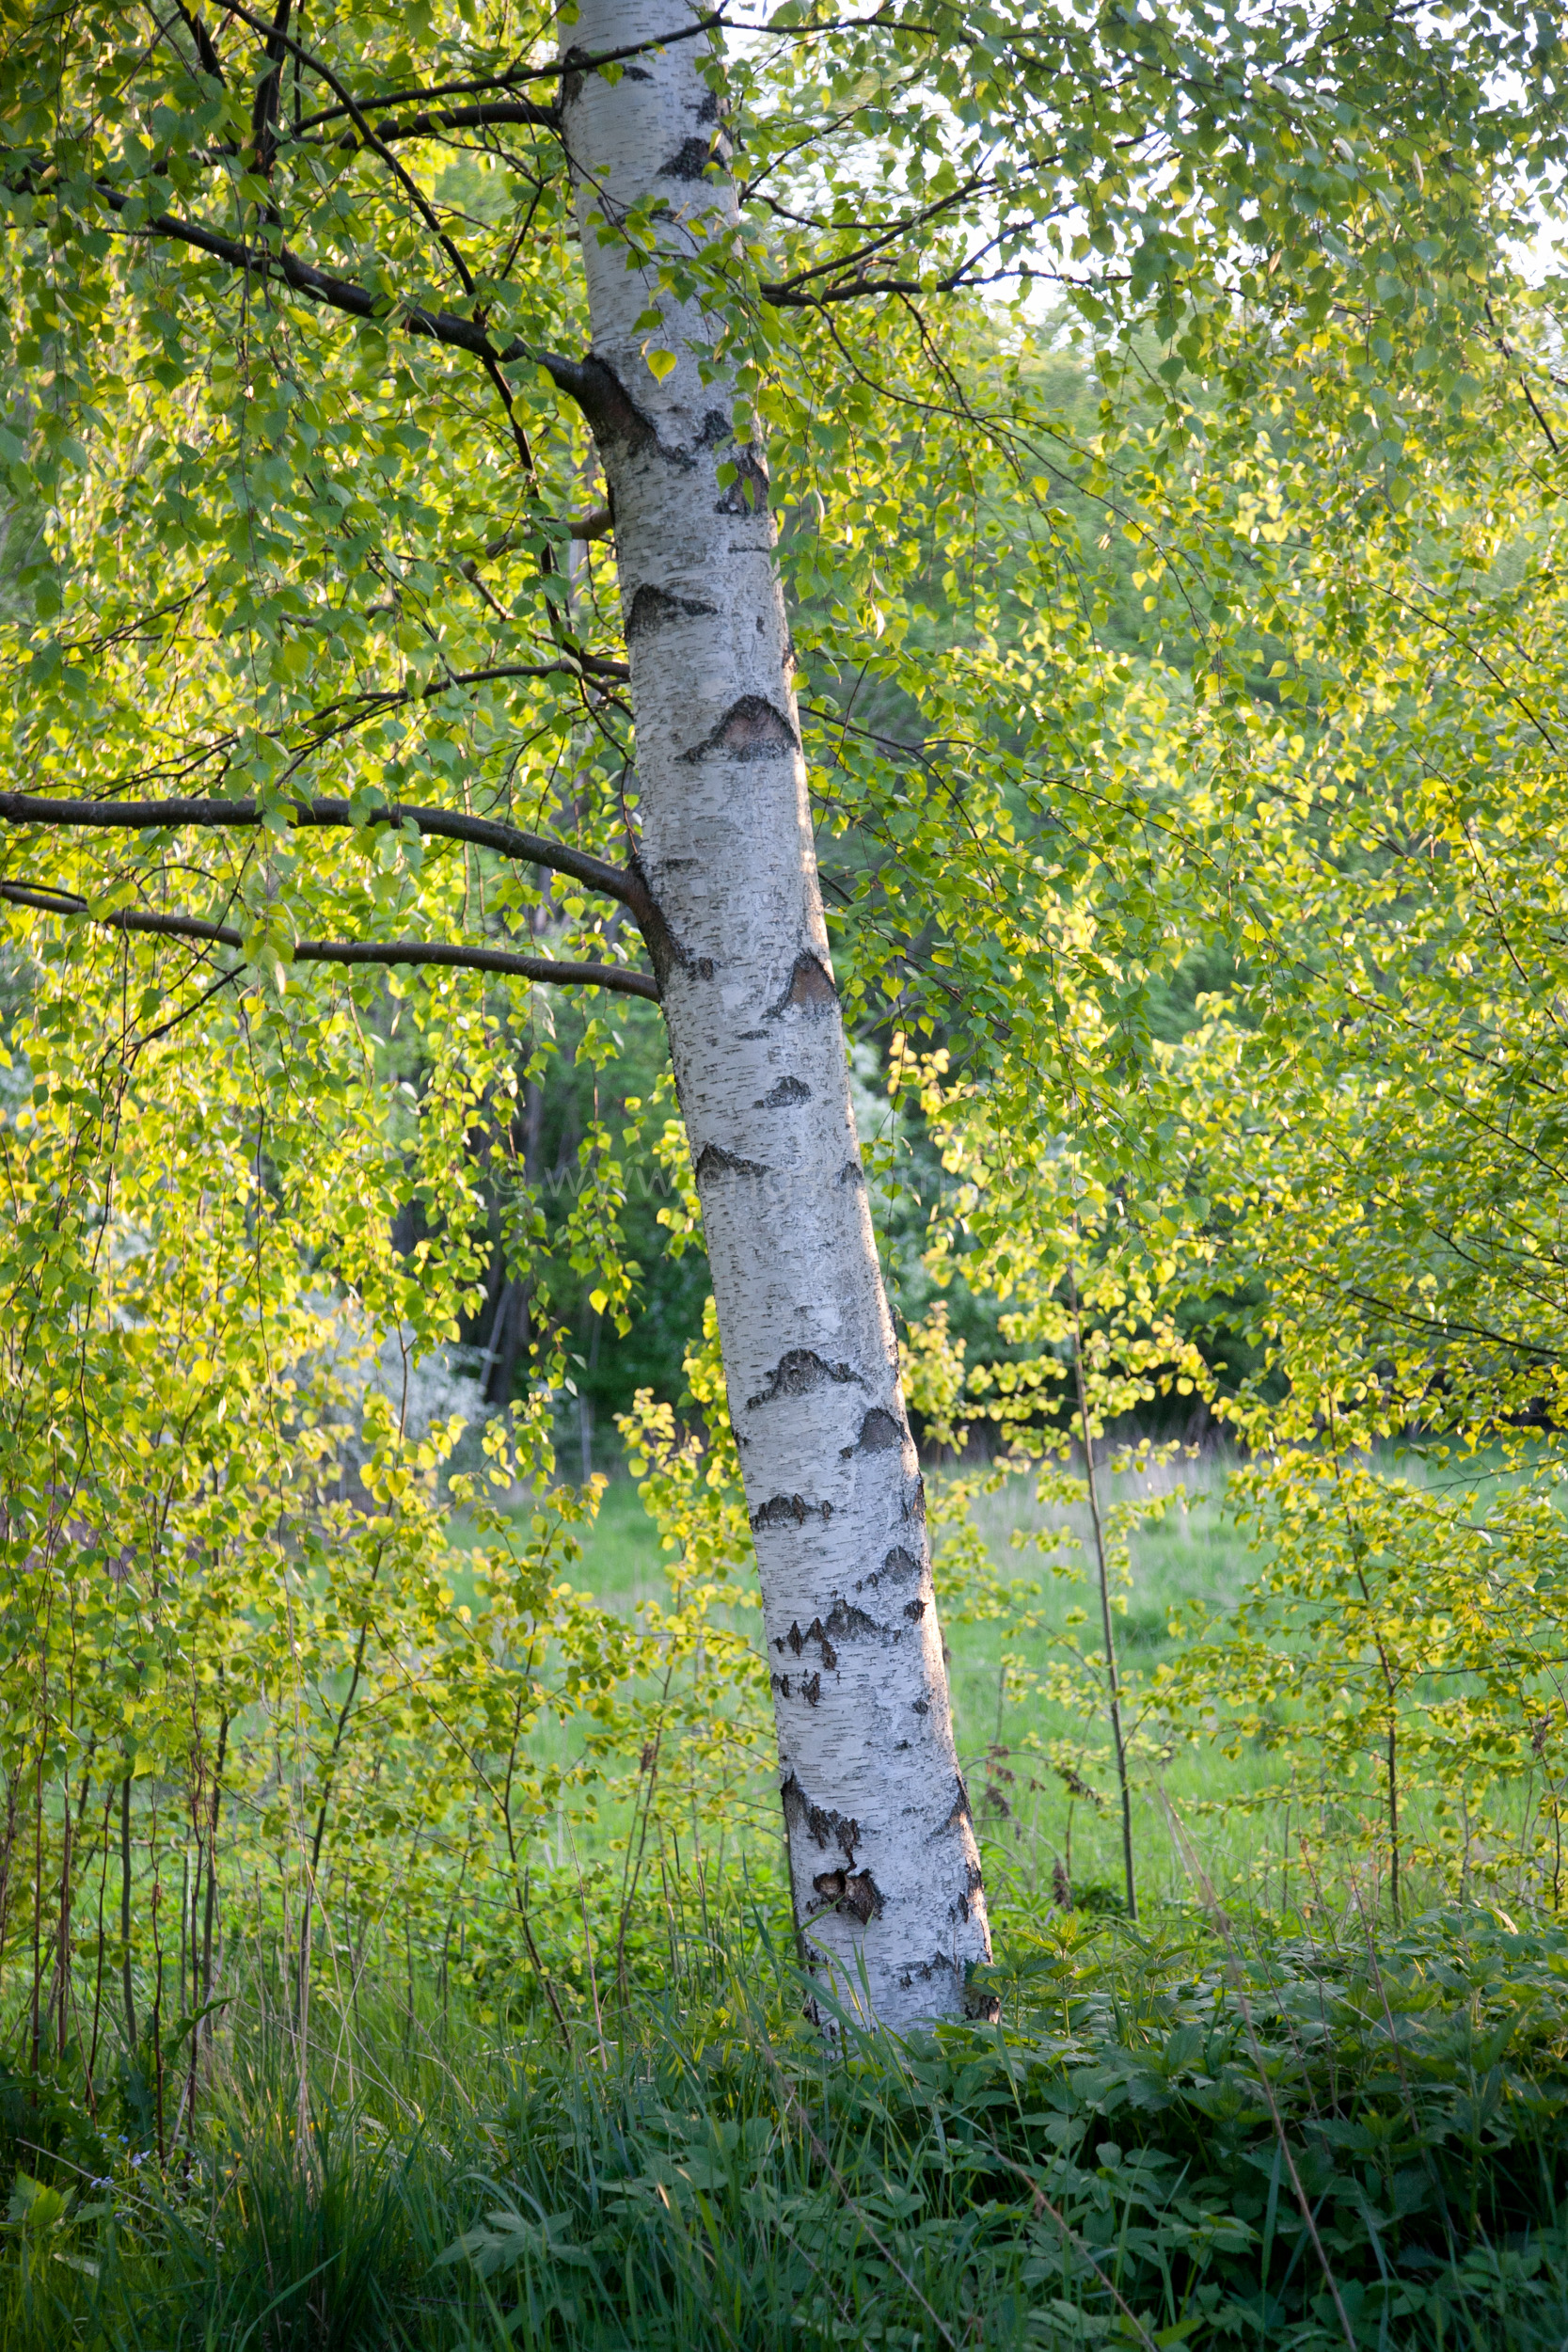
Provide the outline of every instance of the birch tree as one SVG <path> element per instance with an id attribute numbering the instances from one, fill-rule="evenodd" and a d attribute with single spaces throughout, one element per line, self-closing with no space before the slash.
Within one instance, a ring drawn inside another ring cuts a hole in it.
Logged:
<path id="1" fill-rule="evenodd" d="M 797 1925 L 816 1965 L 889 2025 L 958 2014 L 989 1941 L 975 1838 L 956 1756 L 919 1473 L 849 1101 L 844 1005 L 869 1006 L 1047 1072 L 1059 1046 L 1058 950 L 1041 897 L 1120 853 L 1117 809 L 1098 787 L 1101 691 L 1085 616 L 1030 617 L 1064 562 L 1051 485 L 1073 467 L 1116 511 L 1104 456 L 1031 408 L 1022 329 L 978 307 L 986 289 L 1050 281 L 1102 336 L 1143 319 L 1163 338 L 1166 408 L 1239 299 L 1321 305 L 1489 201 L 1462 167 L 1425 181 L 1420 154 L 1503 156 L 1544 56 L 1526 12 L 1456 18 L 1441 40 L 1349 8 L 1239 18 L 888 8 L 832 21 L 788 5 L 741 37 L 679 0 L 598 0 L 561 17 L 469 4 L 257 9 L 223 0 L 207 8 L 13 8 L 1 89 L 13 574 L 4 897 L 41 940 L 97 926 L 99 988 L 139 989 L 128 1056 L 153 1083 L 159 1039 L 242 984 L 299 992 L 322 967 L 382 969 L 463 970 L 658 1001 L 700 1206 L 761 1581 Z M 904 593 L 958 507 L 969 509 L 969 644 L 931 671 Z M 851 973 L 824 921 L 810 791 L 813 743 L 850 863 Z M 856 719 L 857 671 L 916 709 L 911 740 Z M 792 625 L 825 681 L 826 703 L 800 697 Z M 1077 837 L 1042 882 L 1040 846 L 1066 823 Z M 595 1295 L 625 1316 L 634 1291 L 624 1267 Z M 456 1248 L 437 1295 L 455 1302 L 472 1268 Z"/>

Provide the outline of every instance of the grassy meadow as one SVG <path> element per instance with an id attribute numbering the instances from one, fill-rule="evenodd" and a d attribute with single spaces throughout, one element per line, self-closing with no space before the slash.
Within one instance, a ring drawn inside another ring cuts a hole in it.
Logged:
<path id="1" fill-rule="evenodd" d="M 1027 1474 L 976 1497 L 972 1510 L 998 1580 L 1018 1591 L 1017 1618 L 956 1614 L 937 1570 L 957 1735 L 989 1878 L 1006 1886 L 1007 1902 L 1027 1912 L 1060 1901 L 1063 1879 L 1080 1906 L 1113 1911 L 1124 1902 L 1120 1835 L 1099 1683 L 1084 1677 L 1085 1709 L 1069 1709 L 1041 1688 L 1079 1611 L 1089 1616 L 1081 1637 L 1091 1651 L 1100 1642 L 1088 1506 L 1038 1503 Z M 1200 1899 L 1192 1880 L 1195 1859 L 1212 1883 L 1275 1915 L 1352 1905 L 1338 1856 L 1324 1854 L 1316 1886 L 1299 1858 L 1303 1820 L 1261 1801 L 1283 1785 L 1288 1768 L 1254 1744 L 1232 1756 L 1213 1740 L 1158 1749 L 1135 1772 L 1134 1851 L 1140 1899 L 1182 1905 Z M 1259 1564 L 1247 1535 L 1225 1508 L 1229 1458 L 1217 1452 L 1107 1483 L 1106 1501 L 1169 1497 L 1164 1515 L 1144 1519 L 1130 1534 L 1131 1577 L 1114 1622 L 1130 1723 L 1135 1726 L 1159 1669 L 1180 1656 L 1184 1623 L 1233 1606 Z M 631 1614 L 666 1595 L 660 1541 L 629 1478 L 612 1475 L 571 1577 Z M 611 1804 L 579 1837 L 578 1857 L 586 1866 L 626 1829 L 625 1811 Z M 752 1866 L 766 1873 L 772 1850 L 770 1791 L 761 1793 Z M 1380 1901 L 1375 1864 L 1361 1889 L 1361 1900 Z M 1075 1793 L 1060 1769 L 1066 1764 L 1089 1794 Z M 556 1736 L 563 1756 L 573 1743 L 570 1728 Z M 756 1618 L 739 1621 L 754 1639 Z"/>
<path id="2" fill-rule="evenodd" d="M 1037 1687 L 1086 1592 L 1013 1542 L 1061 1521 L 1016 1480 L 976 1505 L 994 1569 L 1039 1584 L 1028 1622 L 957 1615 L 947 1627 L 956 1715 L 991 1891 L 1000 2019 L 895 2042 L 841 2014 L 811 2026 L 765 1810 L 725 1860 L 689 1845 L 621 1983 L 611 1963 L 616 1875 L 633 1815 L 618 1803 L 562 1821 L 552 1862 L 563 1903 L 540 1909 L 550 2004 L 524 1966 L 403 1971 L 395 1932 L 359 1954 L 351 1983 L 324 1970 L 303 2032 L 278 1953 L 237 1940 L 203 2074 L 200 2123 L 162 2167 L 151 2150 L 150 2085 L 131 2051 L 87 2098 L 71 2058 L 0 2080 L 0 2132 L 12 2184 L 0 2256 L 0 2341 L 8 2352 L 762 2352 L 857 2344 L 1050 2352 L 1088 2345 L 1472 2347 L 1543 2352 L 1568 2340 L 1568 1939 L 1552 1917 L 1411 1896 L 1396 1928 L 1373 1875 L 1291 1859 L 1275 1810 L 1246 1808 L 1280 1767 L 1259 1751 L 1181 1746 L 1137 1773 L 1138 1922 L 1122 1915 L 1116 1808 L 1072 1790 L 1050 1759 L 1084 1724 Z M 1169 1621 L 1235 1600 L 1255 1564 L 1225 1507 L 1225 1463 L 1186 1464 L 1184 1502 L 1135 1529 L 1121 1645 L 1132 1690 L 1180 1650 Z M 626 1477 L 612 1478 L 573 1577 L 630 1613 L 664 1593 L 657 1536 Z"/>

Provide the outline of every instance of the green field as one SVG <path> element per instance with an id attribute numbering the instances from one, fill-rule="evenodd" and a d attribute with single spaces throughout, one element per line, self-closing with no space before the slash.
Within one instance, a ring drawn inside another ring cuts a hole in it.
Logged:
<path id="1" fill-rule="evenodd" d="M 1083 1733 L 1067 1711 L 1026 1687 L 1022 1696 L 1004 1687 L 1004 1655 L 1036 1675 L 1049 1667 L 1074 1608 L 1097 1612 L 1087 1507 L 1064 1511 L 1037 1505 L 1031 1479 L 1020 1475 L 976 1502 L 975 1515 L 998 1575 L 1042 1590 L 1020 1604 L 1038 1624 L 1022 1631 L 993 1622 L 944 1622 L 957 1735 L 988 1863 L 1003 1872 L 1010 1898 L 1030 1906 L 1051 1900 L 1057 1860 L 1090 1903 L 1117 1898 L 1122 1884 L 1119 1823 L 1103 1764 L 1085 1761 L 1082 1776 L 1102 1803 L 1074 1797 L 1037 1754 L 1042 1745 Z M 1135 1716 L 1137 1694 L 1160 1664 L 1178 1654 L 1168 1617 L 1196 1603 L 1217 1610 L 1235 1600 L 1250 1570 L 1245 1539 L 1224 1511 L 1227 1464 L 1213 1457 L 1152 1475 L 1161 1491 L 1181 1486 L 1184 1497 L 1133 1536 L 1133 1583 L 1116 1623 L 1122 1670 Z M 1190 1900 L 1193 1893 L 1168 1825 L 1166 1804 L 1180 1814 L 1266 1787 L 1277 1771 L 1266 1758 L 1181 1748 L 1170 1755 L 1155 1780 L 1141 1774 L 1135 1822 L 1138 1882 L 1148 1897 Z M 659 1539 L 628 1476 L 612 1475 L 571 1580 L 629 1613 L 667 1595 Z M 1188 1825 L 1216 1880 L 1248 1868 L 1259 1828 L 1246 1817 L 1228 1826 L 1206 1811 Z M 1012 1538 L 1065 1527 L 1081 1549 L 1050 1554 L 1016 1549 Z M 549 1752 L 566 1753 L 571 1734 L 546 1729 L 539 1736 Z M 607 1836 L 622 1825 L 612 1807 L 599 1827 Z M 1103 1723 L 1090 1726 L 1089 1750 L 1104 1741 Z M 474 1539 L 460 1518 L 452 1526 L 459 1545 Z"/>

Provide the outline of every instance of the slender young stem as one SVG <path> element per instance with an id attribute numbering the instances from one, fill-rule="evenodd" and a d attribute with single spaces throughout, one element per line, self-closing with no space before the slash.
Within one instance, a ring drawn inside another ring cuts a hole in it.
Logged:
<path id="1" fill-rule="evenodd" d="M 626 1960 L 626 1944 L 631 1910 L 641 1874 L 658 1770 L 664 1723 L 664 1711 L 674 1667 L 673 1655 L 666 1672 L 655 1738 L 649 1748 L 643 1750 L 641 1820 L 634 1864 L 629 1833 L 625 1865 L 616 1952 L 616 1983 L 624 2005 L 628 1996 Z"/>
<path id="2" fill-rule="evenodd" d="M 157 2142 L 160 2169 L 167 2163 L 165 2106 L 164 2064 L 162 2043 L 162 2010 L 164 1962 L 158 1917 L 161 1896 L 161 1860 L 155 1849 L 150 1906 L 151 1931 L 154 1956 L 154 1994 L 151 2026 L 151 2036 L 154 2064 L 155 2108 Z"/>
<path id="3" fill-rule="evenodd" d="M 58 1901 L 57 2006 L 56 2046 L 58 2056 L 63 2059 L 68 2046 L 71 1979 L 71 1878 L 73 1855 L 73 1829 L 69 1781 L 63 1788 L 62 1824 L 62 1851 Z"/>
<path id="4" fill-rule="evenodd" d="M 10 1910 L 12 1880 L 12 1867 L 16 1852 L 18 1814 L 18 1795 L 22 1776 L 19 1771 L 6 1774 L 6 1820 L 4 1837 L 0 1841 L 0 1957 L 3 1957 Z"/>
<path id="5" fill-rule="evenodd" d="M 1399 1804 L 1397 1768 L 1397 1728 L 1395 1717 L 1391 1709 L 1387 1721 L 1386 1748 L 1386 1766 L 1390 1843 L 1390 1897 L 1394 1921 L 1397 1927 L 1401 1918 Z"/>
<path id="6" fill-rule="evenodd" d="M 137 2024 L 133 1982 L 131 1950 L 132 1866 L 131 1797 L 132 1777 L 130 1760 L 128 1756 L 120 1791 L 120 1932 L 122 1985 L 125 2021 L 129 2049 L 134 2053 L 137 2041 Z"/>
<path id="7" fill-rule="evenodd" d="M 101 2022 L 105 1947 L 104 1927 L 104 1908 L 110 1845 L 110 1823 L 115 1793 L 112 1781 L 104 1797 L 104 1817 L 102 1835 L 102 1863 L 97 1902 L 96 1963 L 91 2037 L 86 2070 L 86 2085 L 89 2108 L 96 2117 L 95 2071 Z"/>
<path id="8" fill-rule="evenodd" d="M 34 2079 L 33 2099 L 35 2104 L 41 2052 L 40 1994 L 41 1962 L 40 1949 L 42 1905 L 43 1788 L 43 1750 L 41 1744 L 35 1777 L 35 1849 L 30 2030 L 31 2072 Z"/>
<path id="9" fill-rule="evenodd" d="M 1075 1282 L 1071 1293 L 1075 1329 L 1074 1371 L 1085 1458 L 1086 1488 L 1095 1545 L 1105 1658 L 1108 1713 L 1112 1730 L 1120 1799 L 1124 1871 L 1129 1919 L 1137 1919 L 1137 1908 L 1132 1816 L 1132 1796 L 1122 1720 L 1118 1663 L 1115 1641 L 1108 1565 L 1094 1459 L 1094 1440 L 1084 1371 L 1083 1327 Z"/>
<path id="10" fill-rule="evenodd" d="M 207 1826 L 206 1876 L 202 1937 L 202 1958 L 201 2006 L 211 2002 L 213 1984 L 213 1947 L 215 1902 L 215 1847 L 230 1719 L 227 1709 L 221 1717 L 215 1766 Z M 203 2031 L 210 2043 L 212 2037 L 212 2022 L 209 2016 L 203 2020 Z"/>
<path id="11" fill-rule="evenodd" d="M 523 1868 L 519 1882 L 519 1858 L 512 1807 L 512 1793 L 524 1703 L 524 1692 L 518 1692 L 500 1810 L 512 1869 L 513 1890 L 530 1959 L 569 2053 L 574 2052 L 573 2037 L 557 1995 L 539 1953 L 531 1926 L 529 1904 L 529 1871 Z"/>
<path id="12" fill-rule="evenodd" d="M 336 1770 L 347 1723 L 353 1708 L 361 1677 L 371 1621 L 367 1615 L 359 1629 L 349 1689 L 339 1715 L 323 1786 L 305 1886 L 299 1944 L 297 1996 L 302 2044 L 309 1993 L 309 1953 L 313 1903 L 322 1848 Z M 370 1584 L 372 1590 L 379 1577 L 384 1554 L 378 1550 Z"/>
<path id="13" fill-rule="evenodd" d="M 1338 1431 L 1332 1420 L 1334 1471 L 1341 1491 L 1341 1508 L 1351 1547 L 1356 1582 L 1367 1611 L 1368 1622 L 1387 1696 L 1386 1756 L 1390 1849 L 1390 1894 L 1394 1923 L 1399 1926 L 1401 1914 L 1399 1821 L 1397 1762 L 1397 1707 L 1401 1684 L 1379 1627 L 1372 1597 L 1361 1562 L 1364 1548 L 1359 1542 L 1349 1499 L 1344 1495 Z"/>

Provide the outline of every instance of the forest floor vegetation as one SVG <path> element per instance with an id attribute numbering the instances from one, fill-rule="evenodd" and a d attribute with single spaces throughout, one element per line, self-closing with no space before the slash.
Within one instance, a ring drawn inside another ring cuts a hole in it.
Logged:
<path id="1" fill-rule="evenodd" d="M 1140 1927 L 1087 1912 L 1020 1911 L 1002 1901 L 994 1981 L 1003 2019 L 896 2041 L 839 2018 L 826 2035 L 808 2024 L 781 1903 L 684 1919 L 664 1989 L 578 2005 L 562 2038 L 541 2002 L 488 2027 L 465 2004 L 401 2006 L 393 1971 L 341 2015 L 318 1995 L 305 2067 L 261 1954 L 205 2059 L 212 2093 L 196 2141 L 162 2170 L 148 2145 L 147 2089 L 126 2069 L 92 2116 L 68 2069 L 5 2083 L 3 2126 L 12 2187 L 0 2280 L 0 2336 L 10 2352 L 207 2352 L 572 2346 L 616 2352 L 842 2345 L 1065 2348 L 1099 2344 L 1547 2348 L 1568 2329 L 1568 1934 L 1554 1925 L 1516 1929 L 1484 1907 L 1432 1913 L 1378 1938 L 1354 1903 L 1332 1923 L 1267 1925 L 1160 1901 Z"/>

